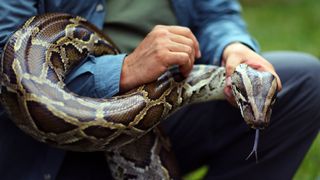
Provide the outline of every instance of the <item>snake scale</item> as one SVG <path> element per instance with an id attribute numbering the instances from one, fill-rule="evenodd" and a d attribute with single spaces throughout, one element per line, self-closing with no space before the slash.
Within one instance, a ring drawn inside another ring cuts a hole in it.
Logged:
<path id="1" fill-rule="evenodd" d="M 81 17 L 60 13 L 52 13 L 32 17 L 19 29 L 11 36 L 5 46 L 1 61 L 1 102 L 16 125 L 22 130 L 37 140 L 67 150 L 88 152 L 93 151 L 104 151 L 114 179 L 180 179 L 174 156 L 170 150 L 170 143 L 161 129 L 159 123 L 178 109 L 189 104 L 220 99 L 224 99 L 223 90 L 225 83 L 225 68 L 207 65 L 195 65 L 188 78 L 182 78 L 177 68 L 171 68 L 154 82 L 140 86 L 126 93 L 109 98 L 97 98 L 83 97 L 69 91 L 64 82 L 66 75 L 89 56 L 114 55 L 120 52 L 108 37 L 94 26 Z M 254 129 L 262 129 L 268 125 L 272 108 L 276 95 L 276 80 L 269 72 L 258 72 L 241 63 L 232 76 L 232 89 L 246 123 Z"/>

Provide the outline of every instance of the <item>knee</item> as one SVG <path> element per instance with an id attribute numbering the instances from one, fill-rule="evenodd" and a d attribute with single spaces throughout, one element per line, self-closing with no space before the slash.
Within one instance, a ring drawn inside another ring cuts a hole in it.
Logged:
<path id="1" fill-rule="evenodd" d="M 309 54 L 301 53 L 300 58 L 299 65 L 302 70 L 305 70 L 305 74 L 306 72 L 311 78 L 312 76 L 314 80 L 315 79 L 317 78 L 319 81 L 320 75 L 320 60 L 314 56 Z"/>
<path id="2" fill-rule="evenodd" d="M 302 58 L 299 64 L 301 70 L 306 77 L 309 83 L 309 86 L 313 87 L 320 91 L 320 60 L 317 58 L 313 56 L 308 54 L 303 54 L 305 55 L 300 55 L 304 57 Z"/>
<path id="3" fill-rule="evenodd" d="M 320 60 L 312 55 L 303 53 L 299 53 L 296 57 L 298 59 L 293 59 L 292 63 L 288 63 L 288 71 L 290 71 L 289 76 L 293 77 L 289 80 L 291 81 L 291 85 L 295 83 L 297 83 L 296 93 L 300 91 L 300 93 L 304 94 L 306 99 L 309 99 L 310 103 L 314 104 L 314 107 L 319 107 L 320 99 L 320 93 L 319 95 L 320 89 Z"/>
<path id="4" fill-rule="evenodd" d="M 267 53 L 264 55 L 274 66 L 280 77 L 284 82 L 288 81 L 289 82 L 293 82 L 302 81 L 304 85 L 308 86 L 310 88 L 315 88 L 320 90 L 320 60 L 316 57 L 310 54 L 298 52 L 273 52 L 271 53 Z"/>
<path id="5" fill-rule="evenodd" d="M 302 77 L 304 79 L 304 83 L 305 88 L 307 88 L 312 92 L 318 93 L 317 94 L 318 98 L 320 94 L 318 94 L 320 91 L 320 60 L 315 57 L 308 54 L 303 54 L 305 55 L 301 55 L 301 58 L 298 64 L 300 73 L 298 75 Z"/>
<path id="6" fill-rule="evenodd" d="M 282 57 L 277 56 L 277 58 L 269 59 L 274 66 L 276 70 L 279 75 L 283 85 L 283 89 L 278 95 L 278 104 L 277 109 L 282 109 L 285 107 L 287 114 L 292 114 L 292 118 L 296 118 L 301 115 L 302 118 L 299 119 L 305 123 L 306 115 L 314 120 L 307 120 L 313 123 L 318 129 L 320 125 L 320 92 L 320 60 L 317 58 L 311 55 L 303 53 L 286 53 L 285 55 L 281 55 Z"/>

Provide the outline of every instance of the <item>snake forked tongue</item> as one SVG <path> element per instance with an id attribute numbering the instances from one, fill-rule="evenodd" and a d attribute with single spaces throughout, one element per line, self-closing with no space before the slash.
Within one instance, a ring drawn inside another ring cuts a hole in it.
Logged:
<path id="1" fill-rule="evenodd" d="M 252 150 L 248 156 L 247 156 L 246 160 L 248 160 L 254 153 L 255 155 L 256 163 L 258 163 L 258 151 L 257 153 L 258 148 L 259 134 L 259 129 L 256 129 L 255 133 L 255 137 L 254 144 Z"/>

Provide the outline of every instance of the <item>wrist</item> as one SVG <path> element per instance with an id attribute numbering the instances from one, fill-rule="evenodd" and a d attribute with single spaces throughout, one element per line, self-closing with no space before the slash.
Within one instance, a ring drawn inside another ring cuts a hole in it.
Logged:
<path id="1" fill-rule="evenodd" d="M 131 73 L 130 72 L 130 57 L 128 56 L 126 56 L 123 61 L 122 70 L 121 69 L 120 84 L 120 92 L 125 92 L 131 89 L 132 89 L 133 85 L 133 81 L 132 77 L 133 77 Z"/>

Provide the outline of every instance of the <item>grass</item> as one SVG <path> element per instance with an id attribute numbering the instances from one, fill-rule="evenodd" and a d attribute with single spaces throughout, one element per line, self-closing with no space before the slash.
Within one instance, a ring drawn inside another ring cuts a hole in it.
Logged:
<path id="1" fill-rule="evenodd" d="M 259 42 L 263 51 L 276 50 L 295 50 L 308 52 L 320 57 L 320 52 L 319 48 L 320 42 L 320 30 L 319 26 L 320 20 L 320 8 L 318 0 L 268 0 L 264 1 L 260 0 L 243 0 L 244 16 L 248 23 L 248 29 Z"/>
<path id="2" fill-rule="evenodd" d="M 262 51 L 285 50 L 291 50 L 307 52 L 319 57 L 320 57 L 320 8 L 318 0 L 241 0 L 244 9 L 243 16 L 247 23 L 249 31 L 259 42 Z M 320 180 L 320 136 L 319 134 L 294 177 L 294 180 Z M 203 167 L 198 170 L 186 176 L 185 175 L 185 180 L 197 180 L 202 178 L 205 174 L 207 170 L 207 167 Z"/>

